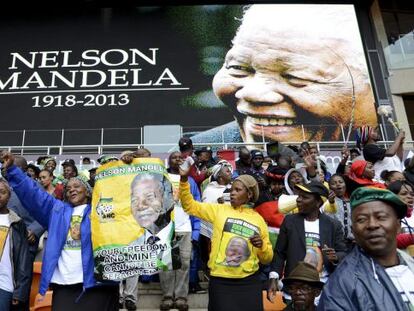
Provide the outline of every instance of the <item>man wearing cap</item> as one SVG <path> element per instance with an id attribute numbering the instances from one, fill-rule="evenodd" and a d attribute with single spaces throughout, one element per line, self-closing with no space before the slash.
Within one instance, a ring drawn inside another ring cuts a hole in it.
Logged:
<path id="1" fill-rule="evenodd" d="M 397 242 L 396 237 L 400 230 L 400 222 L 407 212 L 407 206 L 397 196 L 388 190 L 363 187 L 354 191 L 351 196 L 352 228 L 357 246 L 352 251 L 344 260 L 329 280 L 324 289 L 318 309 L 323 310 L 414 310 L 414 260 L 407 254 L 397 249 Z"/>
<path id="2" fill-rule="evenodd" d="M 290 294 L 292 298 L 292 303 L 285 308 L 284 311 L 300 311 L 304 310 L 308 311 L 312 311 L 316 310 L 314 303 L 315 297 L 319 296 L 324 285 L 324 283 L 320 281 L 319 274 L 314 266 L 306 262 L 300 261 L 288 276 L 284 278 L 283 282 L 284 286 L 284 291 Z"/>
<path id="3" fill-rule="evenodd" d="M 192 157 L 193 155 L 194 149 L 193 144 L 191 139 L 186 137 L 181 137 L 178 143 L 180 152 L 181 152 L 181 156 L 184 160 L 188 157 Z M 190 175 L 196 182 L 199 185 L 207 178 L 205 170 L 199 170 L 197 166 L 196 165 L 192 165 L 190 169 Z"/>
<path id="4" fill-rule="evenodd" d="M 195 151 L 194 153 L 197 157 L 197 163 L 198 169 L 202 171 L 210 168 L 216 164 L 216 163 L 213 158 L 213 153 L 211 149 L 211 147 L 207 146 L 208 147 L 203 147 Z"/>
<path id="5" fill-rule="evenodd" d="M 263 167 L 262 166 L 264 160 L 264 156 L 262 152 L 259 150 L 253 150 L 251 153 L 251 172 L 254 173 L 258 173 L 262 175 L 266 174 L 265 173 L 265 171 Z"/>
<path id="6" fill-rule="evenodd" d="M 94 167 L 88 170 L 89 174 L 89 178 L 88 182 L 91 187 L 93 188 L 95 184 L 95 180 L 96 172 L 98 168 L 96 167 Z"/>
<path id="7" fill-rule="evenodd" d="M 342 225 L 336 220 L 331 218 L 325 214 L 321 214 L 319 210 L 323 203 L 329 195 L 328 189 L 321 183 L 317 181 L 312 181 L 305 185 L 301 185 L 297 184 L 295 187 L 298 191 L 297 205 L 299 212 L 296 214 L 286 216 L 282 224 L 276 246 L 275 255 L 272 261 L 272 269 L 269 275 L 270 280 L 270 284 L 268 292 L 268 299 L 272 301 L 277 290 L 277 279 L 283 275 L 289 275 L 299 261 L 305 261 L 314 265 L 320 274 L 322 282 L 326 282 L 329 275 L 335 268 L 341 259 L 345 256 L 346 248 L 343 233 Z"/>

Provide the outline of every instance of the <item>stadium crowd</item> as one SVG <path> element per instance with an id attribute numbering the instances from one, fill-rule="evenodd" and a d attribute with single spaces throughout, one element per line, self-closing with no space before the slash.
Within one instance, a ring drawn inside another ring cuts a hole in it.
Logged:
<path id="1" fill-rule="evenodd" d="M 188 294 L 206 293 L 200 274 L 208 281 L 209 311 L 227 310 L 262 311 L 264 299 L 274 301 L 281 291 L 286 310 L 414 310 L 414 223 L 412 215 L 414 200 L 414 157 L 403 159 L 404 131 L 400 132 L 391 146 L 386 150 L 378 144 L 380 136 L 376 128 L 364 126 L 357 129 L 357 147 L 350 149 L 342 147 L 342 159 L 335 172 L 330 172 L 317 147 L 305 141 L 299 146 L 268 145 L 267 152 L 242 146 L 237 151 L 238 157 L 234 162 L 207 146 L 195 149 L 191 139 L 184 137 L 179 140 L 177 151 L 170 153 L 166 162 L 170 179 L 179 182 L 180 205 L 175 207 L 175 233 L 180 242 L 181 268 L 154 276 L 131 277 L 121 282 L 97 282 L 93 276 L 94 265 L 91 240 L 90 205 L 97 167 L 81 172 L 72 160 L 65 160 L 62 175 L 56 174 L 57 161 L 49 156 L 41 157 L 36 164 L 28 164 L 23 157 L 3 151 L 1 155 L 0 203 L 0 311 L 29 309 L 29 298 L 34 260 L 42 260 L 42 271 L 39 292 L 43 296 L 49 288 L 53 291 L 52 310 L 136 310 L 139 297 L 138 282 L 160 282 L 163 295 L 159 310 L 189 310 Z M 100 165 L 119 159 L 129 165 L 134 158 L 152 157 L 149 149 L 126 150 L 119 156 L 101 156 L 98 160 Z M 250 230 L 248 234 L 229 231 L 229 219 L 234 223 L 241 220 Z M 266 297 L 261 296 L 264 289 L 267 293 Z"/>

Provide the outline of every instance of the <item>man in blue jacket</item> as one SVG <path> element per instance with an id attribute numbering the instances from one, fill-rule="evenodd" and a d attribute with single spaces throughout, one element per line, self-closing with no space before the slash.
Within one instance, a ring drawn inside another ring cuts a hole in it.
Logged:
<path id="1" fill-rule="evenodd" d="M 4 151 L 1 155 L 0 159 L 6 172 L 9 183 L 25 208 L 49 233 L 43 260 L 39 293 L 44 296 L 50 284 L 53 289 L 53 304 L 54 310 L 64 311 L 69 310 L 84 310 L 88 311 L 97 310 L 118 310 L 118 283 L 111 282 L 99 283 L 94 279 L 94 262 L 92 248 L 90 215 L 91 207 L 89 203 L 91 196 L 91 188 L 87 182 L 78 177 L 71 178 L 68 182 L 65 191 L 66 203 L 54 198 L 39 187 L 36 183 L 14 164 L 14 156 L 9 152 Z"/>
<path id="2" fill-rule="evenodd" d="M 323 291 L 318 310 L 385 310 L 389 311 L 400 310 L 414 310 L 414 260 L 402 251 L 397 250 L 397 244 L 396 237 L 400 229 L 400 220 L 406 216 L 407 206 L 394 194 L 387 190 L 363 187 L 354 191 L 351 196 L 352 227 L 357 245 L 347 257 L 341 263 L 330 277 Z"/>

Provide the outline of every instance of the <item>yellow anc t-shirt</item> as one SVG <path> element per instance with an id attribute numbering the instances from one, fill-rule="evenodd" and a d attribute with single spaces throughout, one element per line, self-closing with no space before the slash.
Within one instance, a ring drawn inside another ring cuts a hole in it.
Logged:
<path id="1" fill-rule="evenodd" d="M 236 208 L 226 204 L 201 203 L 194 200 L 190 192 L 190 187 L 189 183 L 180 182 L 180 197 L 183 208 L 188 214 L 198 217 L 213 224 L 213 233 L 211 243 L 211 251 L 208 265 L 211 271 L 211 275 L 218 277 L 233 278 L 243 278 L 253 274 L 259 269 L 259 263 L 266 264 L 271 262 L 273 256 L 273 252 L 269 237 L 267 226 L 262 217 L 253 209 L 247 206 L 243 206 Z M 263 241 L 263 245 L 261 249 L 254 247 L 248 239 L 255 234 L 259 234 Z"/>

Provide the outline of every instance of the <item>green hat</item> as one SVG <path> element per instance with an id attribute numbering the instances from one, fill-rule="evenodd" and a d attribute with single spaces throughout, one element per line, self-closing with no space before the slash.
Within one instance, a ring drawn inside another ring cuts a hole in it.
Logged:
<path id="1" fill-rule="evenodd" d="M 406 217 L 407 211 L 407 205 L 395 194 L 388 190 L 384 189 L 369 187 L 360 187 L 355 190 L 352 194 L 350 198 L 351 210 L 352 211 L 358 206 L 364 203 L 375 201 L 382 201 L 392 206 L 396 212 L 399 219 Z"/>

